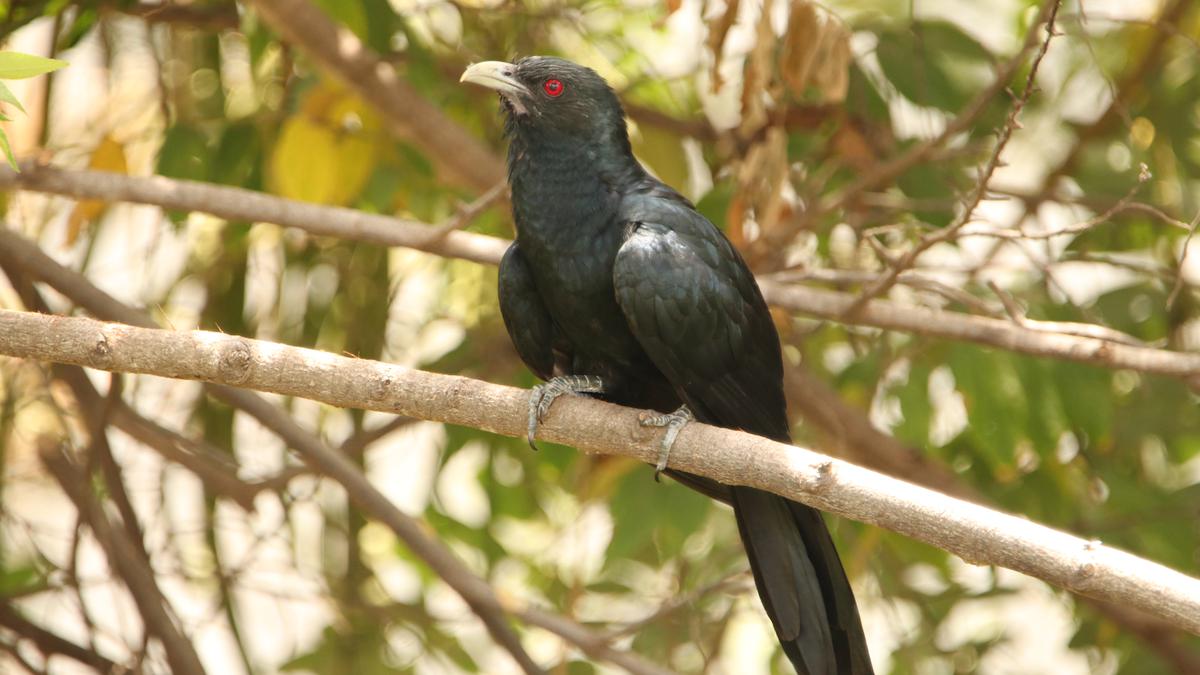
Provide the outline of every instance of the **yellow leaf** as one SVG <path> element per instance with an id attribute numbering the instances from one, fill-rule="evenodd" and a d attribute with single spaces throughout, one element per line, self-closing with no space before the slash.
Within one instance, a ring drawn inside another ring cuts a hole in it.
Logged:
<path id="1" fill-rule="evenodd" d="M 105 135 L 93 151 L 88 165 L 89 169 L 125 174 L 128 172 L 123 146 L 109 135 Z M 77 203 L 68 218 L 66 240 L 67 245 L 73 244 L 78 238 L 84 227 L 98 219 L 107 207 L 107 203 L 101 200 L 85 199 Z"/>
<path id="2" fill-rule="evenodd" d="M 274 192 L 286 197 L 324 204 L 346 205 L 360 194 L 380 158 L 381 136 L 381 121 L 362 100 L 333 85 L 321 84 L 310 91 L 301 103 L 299 111 L 284 122 L 271 156 L 269 188 Z"/>

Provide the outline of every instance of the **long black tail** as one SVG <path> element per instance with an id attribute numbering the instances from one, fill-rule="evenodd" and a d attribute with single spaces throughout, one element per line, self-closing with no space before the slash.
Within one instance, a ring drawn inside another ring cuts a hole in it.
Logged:
<path id="1" fill-rule="evenodd" d="M 731 487 L 732 501 L 741 535 L 760 596 L 785 652 L 800 675 L 874 675 L 852 590 L 821 514 L 812 508 L 760 490 L 744 487 Z"/>

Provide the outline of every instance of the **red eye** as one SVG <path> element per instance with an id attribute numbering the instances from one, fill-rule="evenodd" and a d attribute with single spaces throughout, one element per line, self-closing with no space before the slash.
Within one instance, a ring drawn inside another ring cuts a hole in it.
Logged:
<path id="1" fill-rule="evenodd" d="M 548 79 L 543 84 L 543 89 L 546 94 L 551 97 L 557 97 L 563 94 L 565 90 L 565 87 L 561 81 L 557 79 Z"/>

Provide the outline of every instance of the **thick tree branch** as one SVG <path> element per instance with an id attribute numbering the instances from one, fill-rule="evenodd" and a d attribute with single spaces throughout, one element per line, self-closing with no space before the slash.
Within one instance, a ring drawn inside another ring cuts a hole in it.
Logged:
<path id="1" fill-rule="evenodd" d="M 73 197 L 152 204 L 167 208 L 203 212 L 231 220 L 272 223 L 300 229 L 314 234 L 402 247 L 488 264 L 497 264 L 510 242 L 499 238 L 456 230 L 440 235 L 434 227 L 414 221 L 289 200 L 249 190 L 159 177 L 133 177 L 121 174 L 84 170 L 67 170 L 27 163 L 19 173 L 0 165 L 0 188 L 12 187 Z M 1068 335 L 1020 326 L 1009 321 L 880 300 L 870 301 L 852 317 L 845 316 L 855 301 L 856 295 L 759 279 L 769 304 L 824 319 L 985 345 L 1031 355 L 1185 378 L 1200 377 L 1200 355 L 1111 343 L 1100 339 Z M 0 228 L 0 249 L 9 248 L 20 257 L 41 253 L 33 245 L 10 231 Z M 123 317 L 107 317 L 137 324 Z"/>
<path id="2" fill-rule="evenodd" d="M 1017 517 L 966 502 L 803 449 L 739 432 L 693 423 L 683 430 L 672 453 L 671 467 L 731 484 L 748 485 L 788 497 L 832 513 L 889 529 L 957 554 L 970 563 L 1008 567 L 1084 595 L 1138 609 L 1200 635 L 1200 580 L 1094 541 L 1090 542 Z M 0 310 L 0 353 L 22 358 L 71 363 L 100 369 L 205 381 L 313 399 L 335 406 L 365 408 L 470 427 L 514 437 L 525 435 L 527 391 L 456 376 L 435 374 L 377 362 L 205 331 L 177 332 L 103 323 L 96 320 Z M 657 457 L 657 433 L 638 424 L 639 411 L 580 397 L 561 400 L 540 430 L 539 437 L 594 453 L 630 456 L 649 463 Z"/>
<path id="3" fill-rule="evenodd" d="M 267 23 L 302 50 L 326 71 L 347 85 L 380 112 L 388 129 L 398 137 L 420 148 L 447 177 L 457 183 L 483 192 L 505 179 L 505 169 L 499 157 L 396 74 L 394 67 L 383 61 L 352 32 L 334 22 L 308 0 L 254 0 L 254 6 Z"/>

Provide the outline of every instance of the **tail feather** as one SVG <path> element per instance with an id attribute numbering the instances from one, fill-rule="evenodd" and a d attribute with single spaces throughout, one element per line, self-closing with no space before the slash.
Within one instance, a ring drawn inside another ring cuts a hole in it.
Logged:
<path id="1" fill-rule="evenodd" d="M 763 491 L 745 487 L 732 487 L 732 500 L 740 532 L 760 596 L 786 654 L 800 675 L 874 675 L 852 590 L 821 514 L 812 508 Z"/>

